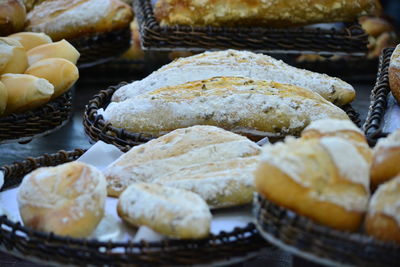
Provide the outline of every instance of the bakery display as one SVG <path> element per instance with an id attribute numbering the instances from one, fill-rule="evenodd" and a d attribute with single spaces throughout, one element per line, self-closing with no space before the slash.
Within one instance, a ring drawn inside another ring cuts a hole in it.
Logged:
<path id="1" fill-rule="evenodd" d="M 24 48 L 20 42 L 12 38 L 4 37 L 0 37 L 0 75 L 6 73 L 23 73 L 28 66 L 27 56 L 26 52 Z"/>
<path id="2" fill-rule="evenodd" d="M 22 30 L 25 24 L 26 18 L 26 10 L 24 5 L 21 0 L 2 0 L 0 3 L 0 36 L 4 36 Z"/>
<path id="3" fill-rule="evenodd" d="M 133 15 L 130 6 L 118 0 L 53 0 L 49 1 L 44 1 L 36 6 L 28 13 L 26 31 L 43 32 L 50 36 L 55 42 L 63 39 L 71 39 L 96 34 L 101 34 L 125 28 L 132 21 Z"/>
<path id="4" fill-rule="evenodd" d="M 16 40 L 20 42 L 25 49 L 27 51 L 40 45 L 52 43 L 52 42 L 51 38 L 47 35 L 43 33 L 25 32 L 17 32 L 19 33 L 12 34 L 7 37 L 9 37 Z"/>
<path id="5" fill-rule="evenodd" d="M 106 168 L 104 172 L 108 183 L 108 196 L 118 197 L 130 184 L 143 183 L 157 183 L 176 188 L 185 189 L 199 194 L 213 208 L 219 208 L 239 205 L 251 202 L 254 189 L 252 172 L 254 171 L 257 161 L 257 156 L 260 152 L 259 146 L 244 137 L 213 126 L 194 126 L 189 128 L 179 129 L 142 145 L 134 147 Z"/>
<path id="6" fill-rule="evenodd" d="M 361 224 L 368 205 L 369 193 L 369 166 L 363 157 L 353 145 L 345 139 L 338 137 L 324 137 L 317 139 L 297 139 L 289 138 L 283 143 L 278 143 L 264 146 L 260 159 L 260 163 L 255 173 L 255 185 L 258 192 L 271 201 L 279 205 L 294 211 L 319 223 L 336 229 L 350 231 L 357 231 Z"/>
<path id="7" fill-rule="evenodd" d="M 19 189 L 18 194 L 18 204 L 21 217 L 25 225 L 44 232 L 52 232 L 59 235 L 65 235 L 73 237 L 83 237 L 88 235 L 93 231 L 100 221 L 103 216 L 106 193 L 106 182 L 104 177 L 100 171 L 89 165 L 77 162 L 72 162 L 53 167 L 40 168 L 25 176 Z"/>
<path id="8" fill-rule="evenodd" d="M 246 77 L 258 80 L 269 80 L 281 83 L 291 84 L 311 90 L 319 94 L 329 101 L 341 106 L 350 103 L 355 97 L 355 92 L 352 86 L 345 82 L 337 78 L 296 68 L 288 65 L 283 62 L 266 55 L 258 54 L 246 51 L 228 50 L 214 52 L 206 52 L 193 56 L 179 59 L 171 63 L 166 65 L 140 81 L 136 81 L 121 88 L 113 95 L 112 101 L 116 102 L 125 100 L 141 94 L 154 91 L 167 86 L 174 86 L 188 82 L 207 79 L 217 76 L 225 76 Z"/>
<path id="9" fill-rule="evenodd" d="M 206 203 L 201 197 L 194 193 L 184 190 L 155 184 L 137 183 L 129 186 L 119 197 L 117 210 L 120 217 L 128 223 L 136 227 L 143 225 L 147 226 L 156 231 L 169 237 L 183 239 L 199 239 L 207 237 L 209 235 L 212 216 Z"/>
<path id="10" fill-rule="evenodd" d="M 390 59 L 389 70 L 389 81 L 390 89 L 393 95 L 399 104 L 400 100 L 400 43 L 393 52 Z"/>
<path id="11" fill-rule="evenodd" d="M 400 244 L 400 176 L 397 176 L 392 180 L 380 185 L 373 195 L 369 204 L 368 213 L 365 222 L 365 229 L 367 234 L 371 235 L 380 240 L 387 241 L 394 241 Z"/>
<path id="12" fill-rule="evenodd" d="M 47 58 L 63 58 L 70 61 L 76 65 L 79 58 L 80 54 L 75 47 L 71 45 L 68 41 L 62 40 L 57 42 L 46 44 L 41 45 L 27 51 L 29 66 L 40 60 Z"/>
<path id="13" fill-rule="evenodd" d="M 400 173 L 400 166 L 398 160 L 400 156 L 400 130 L 397 130 L 389 135 L 387 138 L 383 138 L 379 139 L 376 145 L 373 150 L 374 154 L 373 160 L 371 166 L 371 186 L 373 189 L 377 188 L 379 184 L 383 183 L 391 179 Z"/>
<path id="14" fill-rule="evenodd" d="M 311 121 L 324 118 L 348 119 L 346 113 L 314 92 L 297 86 L 237 77 L 215 77 L 206 80 L 184 83 L 179 85 L 166 87 L 154 91 L 141 94 L 121 102 L 112 102 L 102 114 L 105 120 L 109 122 L 114 126 L 134 132 L 142 133 L 153 136 L 158 136 L 176 129 L 197 125 L 213 125 L 258 139 L 268 136 L 279 137 L 286 135 L 298 135 Z"/>

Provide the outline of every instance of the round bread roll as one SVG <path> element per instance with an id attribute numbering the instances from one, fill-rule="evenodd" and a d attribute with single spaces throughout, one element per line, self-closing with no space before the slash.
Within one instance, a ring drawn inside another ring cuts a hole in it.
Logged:
<path id="1" fill-rule="evenodd" d="M 26 51 L 30 50 L 31 49 L 40 45 L 47 44 L 52 42 L 51 38 L 47 35 L 43 33 L 25 32 L 20 32 L 7 36 L 10 38 L 12 38 L 18 41 L 22 44 Z"/>
<path id="2" fill-rule="evenodd" d="M 4 84 L 0 81 L 0 116 L 4 113 L 7 105 L 8 95 L 7 89 Z M 0 187 L 1 189 L 1 185 Z"/>
<path id="3" fill-rule="evenodd" d="M 391 92 L 399 104 L 400 102 L 400 43 L 395 49 L 390 59 L 389 70 L 388 69 L 389 75 L 389 81 Z"/>
<path id="4" fill-rule="evenodd" d="M 24 73 L 24 72 L 28 66 L 27 56 L 24 48 L 20 42 L 12 38 L 4 37 L 0 37 L 0 74 L 9 73 Z"/>
<path id="5" fill-rule="evenodd" d="M 379 186 L 377 190 L 372 197 L 369 206 L 367 217 L 365 223 L 365 229 L 368 234 L 378 239 L 386 241 L 394 241 L 400 244 L 400 176 L 398 176 L 390 181 Z"/>
<path id="6" fill-rule="evenodd" d="M 76 64 L 79 58 L 80 54 L 67 40 L 62 40 L 57 42 L 46 44 L 41 45 L 36 47 L 32 49 L 27 52 L 29 65 L 33 65 L 37 61 L 47 58 L 63 58 L 70 61 L 74 64 Z"/>
<path id="7" fill-rule="evenodd" d="M 271 201 L 279 205 L 294 211 L 301 215 L 306 216 L 318 223 L 340 230 L 357 231 L 361 223 L 368 204 L 369 192 L 369 171 L 368 164 L 353 145 L 344 139 L 337 137 L 324 137 L 319 139 L 297 139 L 287 138 L 284 143 L 264 146 L 259 165 L 255 173 L 255 185 L 258 192 Z"/>
<path id="8" fill-rule="evenodd" d="M 136 226 L 144 225 L 164 235 L 175 238 L 184 239 L 200 239 L 208 236 L 210 229 L 212 216 L 206 203 L 201 197 L 194 193 L 185 190 L 154 184 L 139 183 L 130 185 L 119 197 L 117 212 L 120 217 L 129 224 Z"/>
<path id="9" fill-rule="evenodd" d="M 7 105 L 6 109 L 5 114 L 18 113 L 36 108 L 48 102 L 54 92 L 54 86 L 44 79 L 39 78 L 31 75 L 25 74 L 3 74 L 1 77 L 1 82 L 5 85 L 8 94 Z"/>
<path id="10" fill-rule="evenodd" d="M 377 17 L 372 17 L 364 16 L 359 19 L 359 22 L 367 34 L 371 36 L 377 37 L 381 34 L 385 32 L 391 31 L 393 30 L 393 26 L 387 21 L 381 18 Z"/>
<path id="11" fill-rule="evenodd" d="M 327 137 L 332 136 L 340 137 L 352 143 L 356 147 L 359 152 L 370 165 L 372 161 L 372 151 L 368 144 L 365 136 L 361 129 L 356 126 L 352 121 L 348 120 L 326 119 L 314 121 L 303 130 L 301 137 L 304 139 Z"/>
<path id="12" fill-rule="evenodd" d="M 102 173 L 92 166 L 79 162 L 72 162 L 52 167 L 40 168 L 25 176 L 20 186 L 18 193 L 18 202 L 20 214 L 24 224 L 37 230 L 75 237 L 85 237 L 92 233 L 102 218 L 104 213 L 106 194 L 106 182 Z"/>
<path id="13" fill-rule="evenodd" d="M 21 0 L 2 0 L 0 3 L 0 36 L 7 35 L 11 33 L 20 31 L 24 28 L 26 19 L 26 10 L 24 5 Z"/>
<path id="14" fill-rule="evenodd" d="M 390 134 L 388 137 L 379 139 L 376 145 L 373 150 L 373 159 L 370 170 L 371 174 L 371 186 L 373 189 L 377 188 L 379 184 L 386 182 L 400 173 L 400 166 L 399 162 L 400 154 L 400 128 L 398 130 Z"/>
<path id="15" fill-rule="evenodd" d="M 78 69 L 74 64 L 67 60 L 62 58 L 46 58 L 48 59 L 43 59 L 33 64 L 27 69 L 25 73 L 41 78 L 48 80 L 54 87 L 54 93 L 51 98 L 53 99 L 61 95 L 65 92 L 72 87 L 79 77 L 79 73 Z"/>

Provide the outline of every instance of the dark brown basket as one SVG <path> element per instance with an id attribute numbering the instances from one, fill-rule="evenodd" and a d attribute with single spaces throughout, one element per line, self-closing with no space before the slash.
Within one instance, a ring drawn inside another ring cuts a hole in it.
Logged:
<path id="1" fill-rule="evenodd" d="M 104 63 L 111 60 L 125 52 L 130 47 L 131 33 L 129 25 L 122 29 L 106 33 L 87 36 L 68 40 L 81 54 L 77 65 L 80 68 L 85 68 Z"/>
<path id="2" fill-rule="evenodd" d="M 253 211 L 256 218 L 256 226 L 262 236 L 271 243 L 298 256 L 326 265 L 330 265 L 341 266 L 345 265 L 356 266 L 399 266 L 400 262 L 400 245 L 378 241 L 368 236 L 358 233 L 352 233 L 339 231 L 320 225 L 305 217 L 299 215 L 289 210 L 274 204 L 258 194 L 254 199 Z"/>
<path id="3" fill-rule="evenodd" d="M 22 143 L 29 142 L 32 138 L 47 134 L 58 129 L 68 122 L 70 116 L 72 105 L 72 88 L 68 92 L 43 106 L 37 109 L 20 114 L 14 114 L 0 118 L 0 143 L 14 142 L 18 142 Z"/>
<path id="4" fill-rule="evenodd" d="M 260 249 L 269 246 L 259 235 L 253 223 L 241 228 L 236 228 L 230 232 L 222 232 L 217 235 L 211 235 L 208 239 L 194 241 L 170 240 L 159 242 L 100 242 L 96 240 L 77 239 L 36 231 L 9 220 L 3 214 L 0 218 L 0 249 L 18 256 L 37 261 L 49 261 L 56 264 L 107 266 L 114 266 L 127 265 L 131 266 L 156 265 L 182 265 L 205 264 L 217 261 L 225 261 L 235 257 L 246 257 L 255 256 Z M 5 173 L 5 183 L 1 190 L 5 190 L 17 185 L 21 182 L 24 175 L 39 167 L 46 166 L 53 166 L 75 160 L 85 152 L 77 149 L 71 152 L 60 151 L 51 155 L 45 155 L 35 158 L 31 158 L 0 168 Z"/>
<path id="5" fill-rule="evenodd" d="M 105 90 L 102 90 L 91 99 L 86 107 L 83 119 L 83 123 L 85 131 L 91 141 L 96 142 L 100 140 L 113 145 L 117 146 L 120 150 L 125 152 L 129 150 L 131 147 L 145 143 L 153 139 L 140 133 L 133 133 L 121 128 L 114 127 L 103 119 L 102 115 L 98 115 L 97 111 L 101 108 L 106 108 L 110 102 L 113 94 L 116 90 L 129 83 L 123 82 L 116 86 L 111 86 Z M 341 107 L 355 124 L 360 127 L 360 122 L 359 115 L 349 104 Z"/>
<path id="6" fill-rule="evenodd" d="M 359 24 L 357 23 L 346 25 L 344 29 L 338 30 L 333 28 L 328 30 L 319 28 L 298 28 L 280 29 L 253 27 L 252 28 L 210 27 L 195 27 L 179 25 L 171 27 L 161 27 L 154 15 L 152 6 L 150 0 L 135 0 L 134 5 L 135 13 L 137 17 L 139 26 L 142 44 L 144 48 L 155 50 L 174 50 L 178 49 L 201 50 L 225 49 L 229 48 L 251 50 L 262 52 L 289 53 L 297 53 L 304 51 L 324 54 L 344 54 L 365 55 L 367 51 L 368 37 Z"/>
<path id="7" fill-rule="evenodd" d="M 365 124 L 363 126 L 364 131 L 368 141 L 370 145 L 374 145 L 379 138 L 387 136 L 389 134 L 382 131 L 384 124 L 384 116 L 387 109 L 389 92 L 391 92 L 390 88 L 389 83 L 388 71 L 390 62 L 390 58 L 395 48 L 388 48 L 384 49 L 380 57 L 378 72 L 375 86 L 371 91 L 369 112 L 368 113 Z"/>

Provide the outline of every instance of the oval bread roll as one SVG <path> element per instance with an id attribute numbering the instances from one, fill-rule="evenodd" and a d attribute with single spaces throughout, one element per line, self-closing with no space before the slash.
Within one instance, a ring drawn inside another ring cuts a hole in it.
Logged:
<path id="1" fill-rule="evenodd" d="M 369 191 L 369 166 L 362 156 L 352 144 L 344 139 L 337 137 L 325 137 L 318 139 L 298 139 L 288 138 L 285 143 L 280 143 L 264 146 L 259 165 L 255 173 L 255 187 L 264 197 L 277 204 L 294 211 L 301 215 L 306 216 L 317 222 L 339 230 L 356 231 L 360 226 L 368 205 Z"/>
<path id="2" fill-rule="evenodd" d="M 132 225 L 137 227 L 143 225 L 148 227 L 159 233 L 173 238 L 186 239 L 199 239 L 207 237 L 209 234 L 212 216 L 207 205 L 201 197 L 194 193 L 185 190 L 153 184 L 148 184 L 143 183 L 139 184 L 134 184 L 128 187 L 120 196 L 117 209 L 118 214 L 123 220 Z"/>
<path id="3" fill-rule="evenodd" d="M 24 48 L 20 42 L 12 38 L 4 37 L 0 37 L 0 74 L 9 73 L 24 73 L 24 72 L 28 66 L 27 54 Z"/>
<path id="4" fill-rule="evenodd" d="M 25 176 L 19 188 L 18 195 L 18 202 L 20 214 L 25 226 L 31 227 L 37 230 L 75 237 L 82 237 L 90 235 L 103 217 L 106 197 L 106 182 L 102 173 L 92 166 L 79 162 L 72 162 L 52 167 L 46 167 L 37 169 Z"/>
<path id="5" fill-rule="evenodd" d="M 7 105 L 8 95 L 7 89 L 3 83 L 1 81 L 0 83 L 0 116 L 4 113 Z"/>
<path id="6" fill-rule="evenodd" d="M 7 36 L 10 38 L 16 39 L 17 40 L 23 45 L 26 51 L 30 50 L 31 49 L 40 45 L 47 44 L 52 42 L 51 38 L 47 35 L 43 33 L 25 32 L 20 32 Z"/>
<path id="7" fill-rule="evenodd" d="M 36 47 L 32 49 L 27 52 L 29 65 L 33 65 L 37 61 L 47 58 L 63 58 L 70 61 L 74 64 L 76 64 L 79 58 L 80 54 L 67 40 L 62 40 L 57 42 L 41 45 Z"/>
<path id="8" fill-rule="evenodd" d="M 21 0 L 2 0 L 0 3 L 0 36 L 8 35 L 8 34 L 22 30 L 24 27 L 26 19 L 26 10 L 24 5 Z"/>
<path id="9" fill-rule="evenodd" d="M 5 114 L 18 113 L 36 108 L 48 102 L 54 92 L 54 86 L 44 79 L 39 78 L 31 75 L 25 74 L 3 74 L 1 77 L 1 82 L 4 83 L 8 93 L 8 97 L 6 110 Z"/>
<path id="10" fill-rule="evenodd" d="M 48 59 L 43 59 L 33 64 L 27 69 L 25 73 L 41 78 L 48 80 L 54 87 L 54 93 L 51 98 L 53 99 L 61 95 L 65 92 L 72 87 L 79 77 L 79 73 L 78 69 L 74 64 L 67 60 L 62 58 L 46 58 Z"/>
<path id="11" fill-rule="evenodd" d="M 365 223 L 365 229 L 368 234 L 373 236 L 378 239 L 386 241 L 394 241 L 400 244 L 400 176 L 397 177 L 388 182 L 380 185 L 372 197 L 369 205 L 368 214 Z"/>

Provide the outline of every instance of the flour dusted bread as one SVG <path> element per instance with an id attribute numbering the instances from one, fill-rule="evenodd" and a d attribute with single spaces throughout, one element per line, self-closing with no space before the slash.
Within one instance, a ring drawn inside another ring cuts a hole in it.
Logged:
<path id="1" fill-rule="evenodd" d="M 0 37 L 0 75 L 6 73 L 22 73 L 27 69 L 28 65 L 27 55 L 25 50 L 21 43 L 16 40 L 12 38 L 4 37 Z"/>
<path id="2" fill-rule="evenodd" d="M 361 129 L 356 126 L 351 120 L 321 119 L 310 123 L 304 130 L 301 135 L 303 139 L 319 138 L 326 137 L 340 137 L 352 143 L 356 147 L 359 152 L 369 164 L 371 164 L 373 155 L 372 156 L 372 151 L 368 144 L 365 136 Z"/>
<path id="3" fill-rule="evenodd" d="M 207 80 L 191 82 L 169 87 L 165 87 L 155 91 L 142 94 L 122 102 L 112 102 L 103 113 L 104 118 L 114 126 L 141 133 L 158 136 L 176 129 L 197 125 L 212 125 L 257 139 L 267 136 L 279 137 L 285 135 L 298 135 L 312 121 L 324 118 L 349 119 L 345 112 L 313 92 L 300 87 L 272 82 L 236 77 L 215 77 Z"/>
<path id="4" fill-rule="evenodd" d="M 359 227 L 367 208 L 369 195 L 369 166 L 362 156 L 350 142 L 338 137 L 323 137 L 319 139 L 287 139 L 285 143 L 280 143 L 264 146 L 259 165 L 255 173 L 255 184 L 258 191 L 270 201 L 308 217 L 319 223 L 341 230 L 356 231 Z"/>
<path id="5" fill-rule="evenodd" d="M 96 227 L 103 216 L 106 194 L 106 182 L 104 176 L 95 168 L 89 165 L 78 162 L 73 162 L 51 167 L 40 168 L 25 176 L 18 192 L 18 204 L 21 217 L 25 225 L 40 231 L 51 232 L 61 235 L 65 235 L 73 237 L 83 237 L 89 235 Z"/>
<path id="6" fill-rule="evenodd" d="M 208 52 L 185 58 L 181 58 L 161 68 L 142 80 L 126 85 L 117 90 L 113 96 L 112 100 L 116 102 L 131 98 L 143 93 L 150 92 L 166 86 L 174 86 L 188 82 L 212 78 L 215 76 L 225 76 L 246 77 L 258 80 L 269 80 L 281 83 L 291 84 L 309 89 L 319 94 L 329 101 L 339 105 L 343 105 L 352 101 L 355 97 L 355 92 L 352 86 L 341 80 L 330 76 L 296 68 L 288 65 L 283 62 L 268 56 L 245 51 L 225 50 L 226 51 Z"/>
<path id="7" fill-rule="evenodd" d="M 400 43 L 395 49 L 390 59 L 389 70 L 389 82 L 391 91 L 393 95 L 396 99 L 399 104 L 400 102 Z"/>
<path id="8" fill-rule="evenodd" d="M 7 37 L 12 38 L 20 42 L 25 49 L 27 51 L 31 49 L 40 45 L 52 43 L 52 41 L 50 37 L 43 33 L 25 32 L 18 32 Z"/>
<path id="9" fill-rule="evenodd" d="M 395 176 L 400 173 L 400 166 L 399 162 L 400 156 L 400 130 L 397 130 L 389 135 L 388 137 L 379 139 L 376 145 L 373 150 L 373 161 L 371 167 L 371 182 L 372 188 L 376 188 L 380 184 L 389 180 Z"/>
<path id="10" fill-rule="evenodd" d="M 137 227 L 143 225 L 147 226 L 155 231 L 172 238 L 187 239 L 199 239 L 207 237 L 209 234 L 212 216 L 207 205 L 201 197 L 194 193 L 185 190 L 153 184 L 140 183 L 131 185 L 123 192 L 119 198 L 117 210 L 119 215 L 123 220 L 132 225 Z"/>
<path id="11" fill-rule="evenodd" d="M 118 0 L 52 0 L 45 1 L 36 6 L 29 13 L 27 17 L 28 24 L 25 30 L 36 32 L 43 32 L 49 35 L 55 41 L 74 38 L 100 33 L 105 33 L 121 29 L 129 25 L 133 18 L 133 14 L 130 6 Z"/>
<path id="12" fill-rule="evenodd" d="M 81 54 L 66 40 L 62 40 L 57 42 L 46 44 L 41 45 L 31 49 L 27 52 L 28 60 L 30 66 L 40 60 L 48 58 L 63 58 L 70 61 L 74 64 L 76 64 Z"/>
<path id="13" fill-rule="evenodd" d="M 373 236 L 378 239 L 385 241 L 394 241 L 400 244 L 400 176 L 398 176 L 392 180 L 380 185 L 372 197 L 369 205 L 367 217 L 365 223 L 365 229 L 368 234 Z"/>
<path id="14" fill-rule="evenodd" d="M 240 0 L 233 0 L 229 1 L 219 0 L 158 0 L 155 6 L 155 15 L 162 25 L 174 25 L 179 24 L 201 26 L 211 25 L 216 26 L 263 26 L 284 27 L 326 22 L 347 21 L 354 21 L 358 16 L 369 14 L 373 12 L 375 8 L 375 0 L 369 0 L 276 0 L 272 1 L 256 0 L 252 1 Z"/>
<path id="15" fill-rule="evenodd" d="M 258 145 L 244 137 L 213 126 L 194 126 L 189 128 L 179 129 L 145 144 L 134 147 L 114 162 L 104 171 L 108 184 L 108 195 L 113 196 L 119 196 L 129 185 L 142 182 L 166 184 L 172 187 L 186 189 L 197 193 L 204 198 L 211 207 L 216 208 L 239 205 L 251 202 L 254 189 L 252 173 L 255 169 L 260 148 Z"/>

